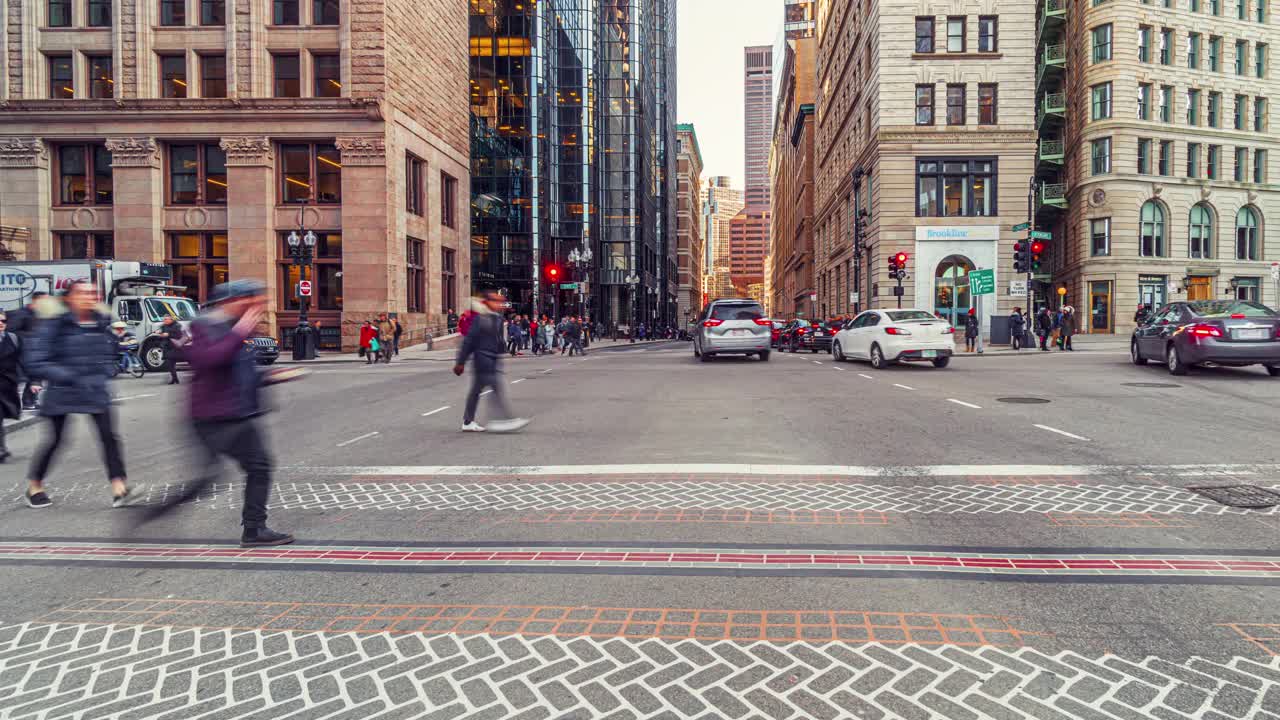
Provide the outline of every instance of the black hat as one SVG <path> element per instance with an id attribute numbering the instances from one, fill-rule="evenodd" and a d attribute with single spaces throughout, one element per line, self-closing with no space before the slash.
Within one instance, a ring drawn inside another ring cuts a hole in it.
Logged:
<path id="1" fill-rule="evenodd" d="M 249 279 L 240 279 L 217 285 L 211 293 L 207 304 L 212 305 L 235 299 L 258 296 L 266 293 L 266 285 L 260 281 Z"/>

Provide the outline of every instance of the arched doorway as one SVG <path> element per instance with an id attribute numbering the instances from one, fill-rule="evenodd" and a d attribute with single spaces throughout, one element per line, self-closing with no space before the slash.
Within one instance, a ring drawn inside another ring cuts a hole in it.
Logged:
<path id="1" fill-rule="evenodd" d="M 974 263 L 963 255 L 952 255 L 945 258 L 937 267 L 935 274 L 934 301 L 935 313 L 957 327 L 962 325 L 970 307 L 970 299 L 968 273 L 975 268 Z"/>

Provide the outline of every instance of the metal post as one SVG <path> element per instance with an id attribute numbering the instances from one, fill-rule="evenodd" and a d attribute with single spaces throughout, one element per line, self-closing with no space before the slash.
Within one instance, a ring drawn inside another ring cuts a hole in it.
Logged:
<path id="1" fill-rule="evenodd" d="M 1027 314 L 1034 320 L 1035 315 L 1033 286 L 1034 270 L 1030 262 L 1032 256 L 1029 249 L 1032 236 L 1036 229 L 1035 220 L 1034 203 L 1036 188 L 1036 178 L 1032 176 L 1029 183 L 1028 206 L 1028 218 L 1029 228 L 1028 241 L 1027 290 Z"/>
<path id="2" fill-rule="evenodd" d="M 976 341 L 976 347 L 978 355 L 984 353 L 984 348 L 982 328 L 983 306 L 983 294 L 978 294 L 976 298 L 976 304 L 977 308 L 976 313 L 979 326 L 979 330 Z"/>

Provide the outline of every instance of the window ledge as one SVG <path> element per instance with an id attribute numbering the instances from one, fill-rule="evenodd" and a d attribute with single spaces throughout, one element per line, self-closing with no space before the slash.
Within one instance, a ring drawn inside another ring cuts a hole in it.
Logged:
<path id="1" fill-rule="evenodd" d="M 937 52 L 933 53 L 912 53 L 911 58 L 914 60 L 985 60 L 1002 59 L 1004 53 L 1000 52 L 968 52 L 958 53 Z"/>

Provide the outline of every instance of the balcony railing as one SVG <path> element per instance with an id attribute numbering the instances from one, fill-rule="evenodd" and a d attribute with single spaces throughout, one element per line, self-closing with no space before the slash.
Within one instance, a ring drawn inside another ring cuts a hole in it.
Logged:
<path id="1" fill-rule="evenodd" d="M 1064 149 L 1064 143 L 1057 140 L 1041 140 L 1039 146 L 1039 159 L 1042 161 L 1062 164 L 1065 156 Z"/>
<path id="2" fill-rule="evenodd" d="M 1066 94 L 1063 92 L 1047 93 L 1043 98 L 1037 110 L 1037 124 L 1042 124 L 1047 117 L 1051 116 L 1064 117 L 1066 110 Z"/>
<path id="3" fill-rule="evenodd" d="M 1060 31 L 1066 20 L 1067 8 L 1067 0 L 1042 0 L 1043 9 L 1040 15 L 1037 30 L 1037 41 L 1043 39 L 1047 31 L 1052 30 L 1056 32 Z"/>
<path id="4" fill-rule="evenodd" d="M 1060 66 L 1066 63 L 1067 47 L 1065 43 L 1045 45 L 1043 55 L 1043 62 L 1046 64 Z"/>
<path id="5" fill-rule="evenodd" d="M 1065 208 L 1067 205 L 1067 185 L 1064 183 L 1057 183 L 1053 184 L 1043 184 L 1041 187 L 1041 204 L 1060 208 Z"/>

